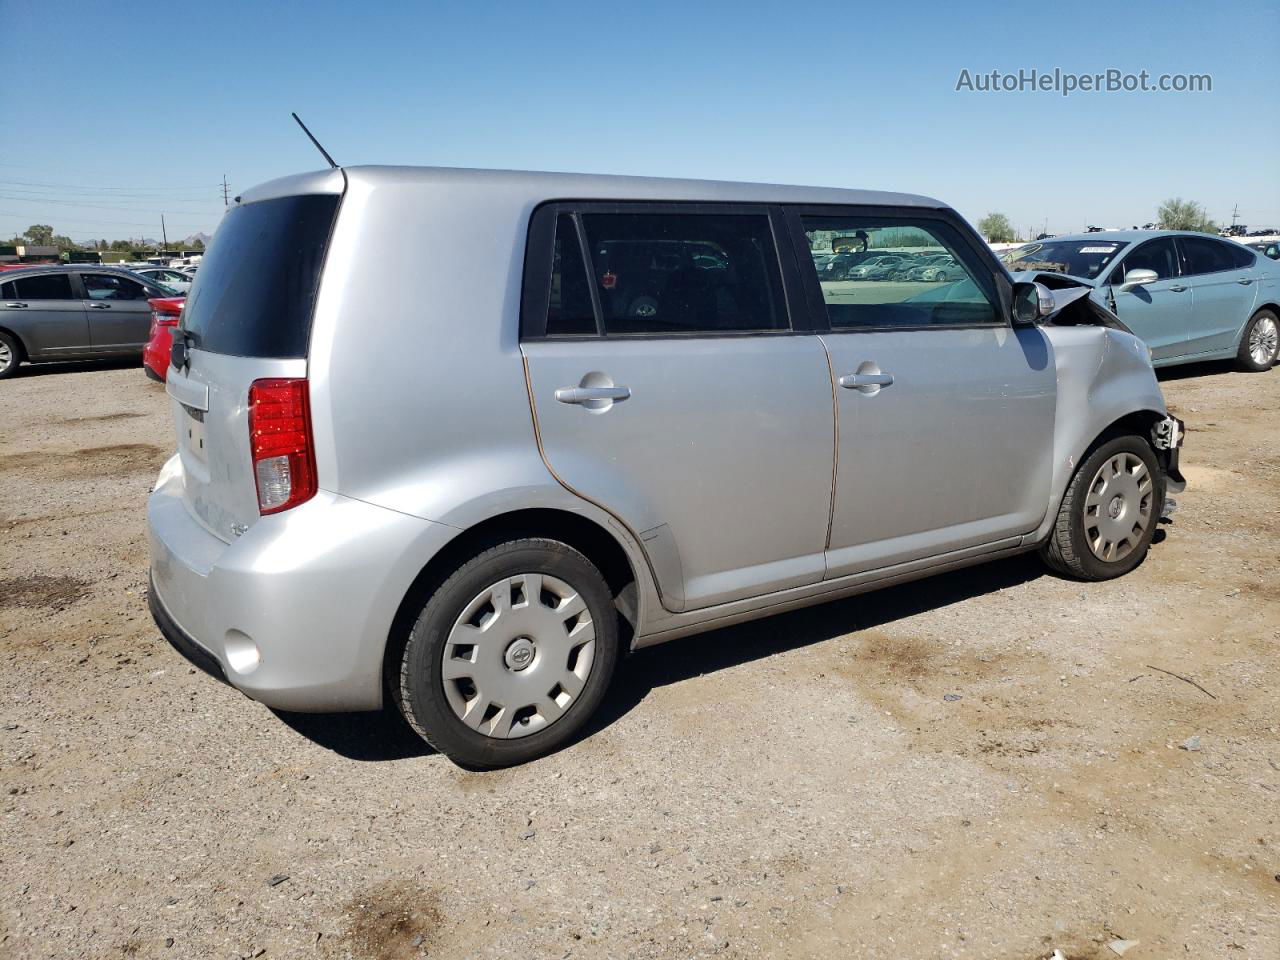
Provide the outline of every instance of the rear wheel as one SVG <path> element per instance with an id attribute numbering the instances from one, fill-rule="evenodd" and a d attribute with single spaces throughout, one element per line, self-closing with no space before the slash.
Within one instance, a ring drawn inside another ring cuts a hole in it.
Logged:
<path id="1" fill-rule="evenodd" d="M 20 344 L 8 333 L 0 332 L 0 380 L 16 375 L 22 356 Z"/>
<path id="2" fill-rule="evenodd" d="M 1242 337 L 1237 359 L 1240 366 L 1249 372 L 1260 372 L 1270 369 L 1275 363 L 1280 352 L 1280 320 L 1274 312 L 1265 309 L 1259 311 L 1250 319 Z"/>
<path id="3" fill-rule="evenodd" d="M 525 539 L 494 546 L 461 565 L 428 600 L 408 635 L 393 692 L 406 719 L 426 741 L 460 765 L 480 769 L 514 765 L 545 755 L 570 741 L 602 701 L 618 660 L 619 629 L 610 591 L 602 575 L 584 555 L 559 541 Z"/>
<path id="4" fill-rule="evenodd" d="M 1141 563 L 1149 549 L 1163 505 L 1164 478 L 1149 442 L 1139 436 L 1125 435 L 1101 444 L 1077 469 L 1062 500 L 1055 526 L 1041 554 L 1052 569 L 1085 580 L 1105 580 L 1126 574 Z"/>

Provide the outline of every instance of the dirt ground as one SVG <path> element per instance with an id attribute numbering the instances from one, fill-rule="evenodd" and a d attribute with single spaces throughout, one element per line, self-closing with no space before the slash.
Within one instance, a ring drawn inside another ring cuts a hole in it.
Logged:
<path id="1" fill-rule="evenodd" d="M 1112 940 L 1138 940 L 1126 958 L 1280 958 L 1280 370 L 1251 376 L 1214 366 L 1187 367 L 1163 377 L 1168 399 L 1190 427 L 1183 463 L 1191 486 L 1144 566 L 1123 580 L 1087 586 L 1046 575 L 1031 555 L 643 651 L 627 661 L 592 732 L 556 756 L 502 773 L 469 774 L 430 752 L 390 716 L 279 716 L 195 671 L 159 637 L 146 612 L 145 496 L 172 443 L 164 393 L 131 364 L 29 371 L 0 389 L 0 957 L 639 958 L 1046 958 L 1113 958 Z"/>

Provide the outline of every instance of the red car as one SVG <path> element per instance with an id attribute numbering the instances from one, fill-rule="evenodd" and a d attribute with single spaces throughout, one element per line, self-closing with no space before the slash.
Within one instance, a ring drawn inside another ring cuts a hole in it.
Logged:
<path id="1" fill-rule="evenodd" d="M 170 361 L 173 329 L 177 327 L 186 297 L 174 297 L 172 298 L 154 298 L 147 301 L 152 307 L 150 331 L 149 338 L 143 352 L 143 368 L 147 376 L 156 381 L 165 382 Z"/>

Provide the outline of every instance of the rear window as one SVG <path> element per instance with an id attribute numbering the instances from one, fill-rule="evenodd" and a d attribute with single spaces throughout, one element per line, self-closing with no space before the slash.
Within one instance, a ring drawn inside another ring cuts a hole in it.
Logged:
<path id="1" fill-rule="evenodd" d="M 306 357 L 313 307 L 326 248 L 340 198 L 335 195 L 307 195 L 256 202 L 232 209 L 225 217 L 206 252 L 185 309 L 183 327 L 194 336 L 196 348 L 216 353 L 277 359 Z"/>

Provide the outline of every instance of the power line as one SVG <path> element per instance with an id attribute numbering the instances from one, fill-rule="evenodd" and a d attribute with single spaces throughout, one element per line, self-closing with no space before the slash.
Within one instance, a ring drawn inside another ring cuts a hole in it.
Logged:
<path id="1" fill-rule="evenodd" d="M 146 186 L 141 187 L 121 186 L 102 186 L 80 185 L 46 182 L 0 179 L 0 183 L 24 186 L 51 188 L 81 192 L 114 191 L 121 191 L 131 193 L 167 193 L 175 191 L 186 192 L 204 189 L 204 184 L 194 184 L 187 186 L 176 186 L 156 187 Z"/>
<path id="2" fill-rule="evenodd" d="M 99 209 L 133 213 L 146 212 L 160 213 L 158 209 L 148 210 L 136 207 L 121 207 L 87 203 L 75 200 L 37 199 L 0 193 L 0 199 L 37 204 L 37 205 L 52 204 L 64 206 L 71 206 L 94 209 Z M 197 211 L 187 211 L 194 216 Z M 158 208 L 159 204 L 153 206 Z"/>
<path id="3" fill-rule="evenodd" d="M 46 192 L 31 191 L 0 184 L 0 189 L 12 197 L 36 201 L 89 202 L 93 199 L 108 199 L 118 203 L 131 205 L 144 204 L 153 206 L 161 204 L 216 204 L 216 197 L 177 197 L 155 196 L 151 197 L 120 195 L 110 195 L 102 196 L 94 194 L 83 198 L 65 193 L 53 194 Z"/>
<path id="4" fill-rule="evenodd" d="M 154 226 L 154 221 L 130 221 L 108 220 L 97 220 L 90 218 L 77 218 L 69 222 L 77 224 L 93 224 L 115 226 L 133 226 L 150 227 Z M 0 216 L 8 216 L 18 218 L 29 218 L 33 215 L 29 213 L 22 213 L 14 211 L 0 210 Z M 202 224 L 198 227 L 192 226 L 193 229 L 202 229 L 206 225 Z M 191 225 L 183 224 L 184 228 Z"/>

